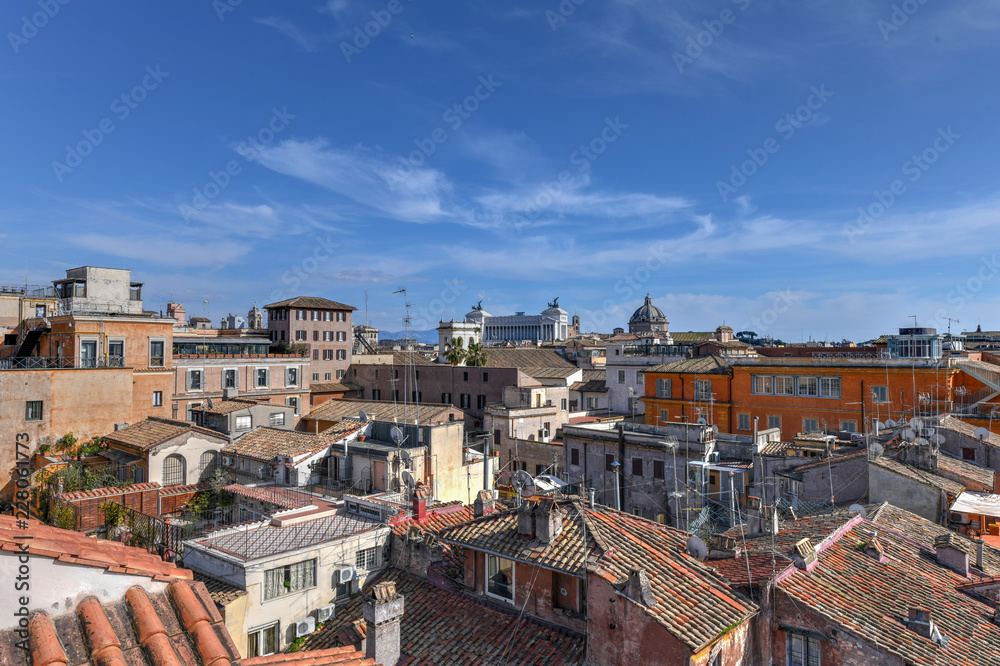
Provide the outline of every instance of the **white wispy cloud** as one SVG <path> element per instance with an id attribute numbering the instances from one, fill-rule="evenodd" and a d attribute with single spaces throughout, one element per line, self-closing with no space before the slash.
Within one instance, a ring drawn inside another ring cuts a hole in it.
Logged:
<path id="1" fill-rule="evenodd" d="M 277 30 L 284 35 L 294 41 L 304 50 L 308 52 L 318 52 L 320 43 L 315 37 L 307 36 L 301 32 L 297 26 L 290 20 L 271 17 L 264 17 L 266 18 L 254 19 L 257 23 L 268 26 Z"/>

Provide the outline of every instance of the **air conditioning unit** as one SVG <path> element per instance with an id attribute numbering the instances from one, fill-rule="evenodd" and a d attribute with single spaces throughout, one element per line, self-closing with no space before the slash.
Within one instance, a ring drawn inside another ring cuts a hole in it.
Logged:
<path id="1" fill-rule="evenodd" d="M 543 428 L 539 430 L 540 439 L 541 438 L 547 438 L 551 435 L 548 429 Z"/>
<path id="2" fill-rule="evenodd" d="M 356 575 L 355 567 L 351 566 L 348 566 L 337 569 L 336 574 L 338 584 L 345 584 L 355 579 Z"/>
<path id="3" fill-rule="evenodd" d="M 710 463 L 715 463 L 715 464 L 719 463 L 720 459 L 720 455 L 718 451 L 714 451 L 709 453 L 706 461 Z"/>
<path id="4" fill-rule="evenodd" d="M 970 520 L 967 514 L 960 513 L 956 512 L 950 512 L 950 522 L 960 524 L 969 524 Z"/>
<path id="5" fill-rule="evenodd" d="M 316 609 L 316 622 L 325 622 L 333 618 L 335 613 L 335 604 L 327 604 L 329 605 L 322 606 Z"/>
<path id="6" fill-rule="evenodd" d="M 258 478 L 264 479 L 268 477 L 269 467 L 263 464 L 258 470 Z"/>
<path id="7" fill-rule="evenodd" d="M 313 633 L 316 627 L 316 621 L 314 617 L 309 616 L 295 622 L 295 633 L 296 637 L 304 636 Z"/>
<path id="8" fill-rule="evenodd" d="M 232 466 L 233 464 L 233 458 L 229 456 L 222 456 L 222 462 L 224 466 Z"/>
<path id="9" fill-rule="evenodd" d="M 115 423 L 114 426 L 114 431 L 118 431 L 127 428 L 129 424 L 127 423 Z"/>

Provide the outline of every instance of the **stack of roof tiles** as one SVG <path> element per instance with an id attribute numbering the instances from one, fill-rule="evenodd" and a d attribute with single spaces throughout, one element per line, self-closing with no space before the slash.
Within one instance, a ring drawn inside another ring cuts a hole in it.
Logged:
<path id="1" fill-rule="evenodd" d="M 400 664 L 526 664 L 542 666 L 583 663 L 587 643 L 584 637 L 537 621 L 526 616 L 519 620 L 515 610 L 488 606 L 478 599 L 439 588 L 423 580 L 399 571 L 389 571 L 378 578 L 379 582 L 394 582 L 398 593 L 405 597 L 404 614 L 400 624 L 402 658 Z M 352 645 L 364 638 L 366 632 L 362 617 L 363 594 L 337 607 L 336 615 L 322 629 L 309 636 L 303 645 L 304 649 L 314 650 L 339 645 Z"/>

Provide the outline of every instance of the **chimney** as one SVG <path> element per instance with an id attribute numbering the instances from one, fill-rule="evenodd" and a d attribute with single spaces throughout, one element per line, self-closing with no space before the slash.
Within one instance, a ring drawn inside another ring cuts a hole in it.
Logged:
<path id="1" fill-rule="evenodd" d="M 474 516 L 477 518 L 487 515 L 494 512 L 495 508 L 492 492 L 488 490 L 480 490 L 474 503 Z"/>
<path id="2" fill-rule="evenodd" d="M 747 501 L 747 535 L 755 537 L 760 536 L 763 532 L 763 527 L 761 517 L 761 499 L 753 496 L 748 496 Z"/>
<path id="3" fill-rule="evenodd" d="M 656 601 L 651 588 L 647 574 L 642 570 L 631 569 L 625 587 L 625 594 L 629 599 L 641 603 L 647 607 L 652 607 L 656 605 Z"/>
<path id="4" fill-rule="evenodd" d="M 954 535 L 950 532 L 940 536 L 935 539 L 936 558 L 938 564 L 954 571 L 965 578 L 969 577 L 969 557 L 967 553 L 957 547 Z"/>
<path id="5" fill-rule="evenodd" d="M 426 486 L 422 482 L 418 482 L 414 489 L 412 503 L 412 510 L 414 519 L 418 522 L 422 522 L 426 520 L 427 515 L 426 506 L 429 492 Z"/>
<path id="6" fill-rule="evenodd" d="M 979 570 L 984 571 L 984 547 L 985 543 L 981 538 L 977 542 L 977 552 L 976 565 Z"/>
<path id="7" fill-rule="evenodd" d="M 523 538 L 532 539 L 535 535 L 535 524 L 533 514 L 536 503 L 532 501 L 524 501 L 517 510 L 517 534 Z"/>
<path id="8" fill-rule="evenodd" d="M 373 659 L 377 664 L 394 665 L 400 660 L 400 621 L 404 611 L 404 597 L 397 594 L 395 582 L 383 582 L 375 585 L 371 590 L 369 598 L 363 604 L 362 613 L 366 626 L 365 649 L 367 659 Z"/>
<path id="9" fill-rule="evenodd" d="M 555 500 L 545 499 L 540 502 L 533 512 L 535 524 L 535 531 L 537 539 L 543 543 L 550 544 L 561 533 L 563 526 L 562 512 L 556 504 Z"/>
<path id="10" fill-rule="evenodd" d="M 238 388 L 225 388 L 223 391 L 223 400 L 230 400 L 238 396 Z"/>
<path id="11" fill-rule="evenodd" d="M 947 638 L 941 634 L 932 619 L 931 611 L 917 608 L 909 608 L 908 618 L 904 620 L 904 624 L 911 630 L 943 647 L 947 647 Z"/>

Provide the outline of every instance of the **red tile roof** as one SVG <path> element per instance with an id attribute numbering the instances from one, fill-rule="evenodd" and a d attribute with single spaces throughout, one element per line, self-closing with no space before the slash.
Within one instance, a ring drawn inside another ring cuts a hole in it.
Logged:
<path id="1" fill-rule="evenodd" d="M 311 495 L 295 491 L 288 487 L 282 486 L 245 486 L 241 484 L 231 484 L 224 487 L 225 490 L 239 496 L 264 502 L 287 508 L 298 508 L 308 506 L 314 502 Z"/>
<path id="2" fill-rule="evenodd" d="M 210 414 L 224 415 L 259 405 L 268 405 L 270 402 L 270 397 L 265 398 L 234 398 L 215 402 L 211 408 L 205 407 L 196 407 L 191 410 Z"/>
<path id="3" fill-rule="evenodd" d="M 993 490 L 994 482 L 994 470 L 987 467 L 971 463 L 967 461 L 951 457 L 943 453 L 939 453 L 938 462 L 938 474 L 961 480 L 964 483 L 972 482 Z"/>
<path id="4" fill-rule="evenodd" d="M 694 651 L 700 651 L 730 629 L 758 612 L 757 606 L 723 582 L 714 569 L 686 554 L 687 533 L 602 506 L 591 508 L 574 497 L 556 502 L 563 519 L 563 530 L 549 545 L 517 535 L 517 510 L 508 510 L 485 516 L 460 526 L 442 530 L 439 540 L 475 550 L 487 551 L 519 561 L 542 566 L 579 576 L 595 572 L 617 582 L 626 581 L 631 570 L 643 570 L 649 578 L 656 603 L 643 610 Z"/>
<path id="5" fill-rule="evenodd" d="M 364 653 L 348 646 L 328 649 L 293 652 L 250 658 L 243 661 L 243 666 L 374 666 L 376 661 L 365 657 Z"/>
<path id="6" fill-rule="evenodd" d="M 264 306 L 264 309 L 288 307 L 295 308 L 322 309 L 337 310 L 357 310 L 355 307 L 320 297 L 297 296 L 293 298 L 270 304 Z"/>
<path id="7" fill-rule="evenodd" d="M 269 462 L 279 455 L 294 457 L 319 451 L 335 444 L 336 438 L 304 432 L 261 426 L 247 433 L 235 441 L 223 447 L 223 452 L 252 458 L 264 462 Z"/>
<path id="8" fill-rule="evenodd" d="M 195 433 L 223 441 L 229 441 L 226 437 L 217 432 L 201 427 L 189 422 L 153 417 L 148 417 L 142 421 L 104 436 L 106 441 L 124 446 L 130 449 L 140 451 L 148 451 L 158 445 L 165 442 L 188 433 Z"/>
<path id="9" fill-rule="evenodd" d="M 165 562 L 161 558 L 142 549 L 126 545 L 118 542 L 88 537 L 78 532 L 53 527 L 35 520 L 28 520 L 28 529 L 18 528 L 14 516 L 0 515 L 0 550 L 22 553 L 21 545 L 25 544 L 29 556 L 53 558 L 62 563 L 102 568 L 112 573 L 125 573 L 152 578 L 156 580 L 189 580 L 193 577 L 190 571 Z"/>
<path id="10" fill-rule="evenodd" d="M 922 470 L 886 456 L 881 456 L 870 461 L 870 464 L 916 482 L 944 491 L 951 497 L 958 497 L 964 489 L 964 485 L 929 471 Z"/>
<path id="11" fill-rule="evenodd" d="M 66 501 L 71 501 L 81 499 L 86 499 L 112 495 L 119 495 L 125 492 L 134 492 L 138 491 L 159 489 L 161 484 L 154 482 L 147 482 L 145 483 L 132 484 L 126 487 L 112 487 L 98 488 L 91 490 L 83 490 L 64 493 L 61 498 Z"/>
<path id="12" fill-rule="evenodd" d="M 586 648 L 586 637 L 538 621 L 526 615 L 519 620 L 515 609 L 503 609 L 485 604 L 479 599 L 443 589 L 401 571 L 392 570 L 383 574 L 377 581 L 394 581 L 399 594 L 404 595 L 404 615 L 400 623 L 402 659 L 400 663 L 445 666 L 455 664 L 493 664 L 497 663 L 551 665 L 584 663 Z M 303 647 L 313 649 L 343 644 L 344 639 L 355 641 L 364 636 L 364 624 L 356 626 L 362 615 L 363 594 L 338 606 L 335 616 L 324 627 L 307 638 Z M 516 628 L 516 640 L 510 640 Z"/>
<path id="13" fill-rule="evenodd" d="M 443 529 L 466 523 L 474 518 L 474 509 L 470 506 L 465 506 L 459 501 L 442 505 L 428 510 L 426 520 L 419 523 L 413 516 L 406 515 L 390 520 L 390 526 L 398 537 L 405 537 L 412 530 L 419 534 L 430 533 L 436 535 Z"/>

